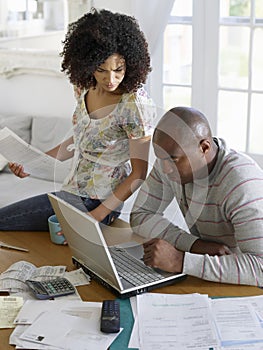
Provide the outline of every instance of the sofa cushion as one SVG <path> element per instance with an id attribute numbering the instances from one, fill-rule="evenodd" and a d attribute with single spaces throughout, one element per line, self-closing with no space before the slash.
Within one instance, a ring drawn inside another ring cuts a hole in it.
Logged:
<path id="1" fill-rule="evenodd" d="M 30 144 L 31 138 L 31 131 L 32 117 L 30 116 L 4 116 L 0 115 L 0 129 L 7 127 L 14 132 L 25 141 Z M 8 163 L 8 162 L 1 154 L 0 156 L 0 171 L 2 171 Z"/>
<path id="2" fill-rule="evenodd" d="M 39 149 L 44 152 L 49 150 L 68 138 L 72 135 L 72 124 L 71 119 L 58 117 L 47 117 L 37 116 L 33 117 L 32 124 L 31 145 Z"/>
<path id="3" fill-rule="evenodd" d="M 72 124 L 71 119 L 58 117 L 47 117 L 37 116 L 33 117 L 32 124 L 31 145 L 44 152 L 49 150 L 62 142 L 72 136 Z M 51 178 L 45 180 L 58 182 L 62 182 L 68 174 L 71 168 L 72 158 L 62 163 L 61 169 L 59 171 L 54 168 L 54 173 Z"/>
<path id="4" fill-rule="evenodd" d="M 0 171 L 2 171 L 8 163 L 8 162 L 5 157 L 3 157 L 0 153 Z"/>
<path id="5" fill-rule="evenodd" d="M 30 144 L 31 138 L 31 131 L 32 117 L 30 116 L 1 116 L 0 114 L 0 129 L 7 127 L 14 132 L 25 141 Z"/>

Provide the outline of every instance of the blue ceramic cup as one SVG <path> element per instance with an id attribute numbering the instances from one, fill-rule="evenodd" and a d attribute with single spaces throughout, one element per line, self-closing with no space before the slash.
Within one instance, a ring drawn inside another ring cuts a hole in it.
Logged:
<path id="1" fill-rule="evenodd" d="M 56 233 L 61 231 L 61 227 L 56 216 L 57 215 L 53 215 L 48 218 L 48 222 L 50 235 L 51 241 L 56 244 L 63 244 L 65 240 L 65 236 L 63 235 L 56 235 L 58 234 Z"/>

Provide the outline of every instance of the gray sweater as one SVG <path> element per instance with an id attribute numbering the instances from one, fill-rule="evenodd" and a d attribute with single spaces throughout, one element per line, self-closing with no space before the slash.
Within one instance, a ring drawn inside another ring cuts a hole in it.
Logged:
<path id="1" fill-rule="evenodd" d="M 183 271 L 184 273 L 204 279 L 219 282 L 263 286 L 263 171 L 252 159 L 241 153 L 228 149 L 223 140 L 214 138 L 219 147 L 218 158 L 214 168 L 207 178 L 182 186 L 168 179 L 166 175 L 162 172 L 159 160 L 156 161 L 150 174 L 138 193 L 131 215 L 131 225 L 134 232 L 146 238 L 159 237 L 171 242 L 177 249 L 185 252 Z M 232 250 L 232 255 L 213 256 L 190 253 L 191 246 L 198 239 L 219 242 L 228 246 Z M 182 229 L 175 223 L 165 218 L 164 211 L 175 197 L 177 202 L 180 209 L 184 217 L 190 233 Z"/>

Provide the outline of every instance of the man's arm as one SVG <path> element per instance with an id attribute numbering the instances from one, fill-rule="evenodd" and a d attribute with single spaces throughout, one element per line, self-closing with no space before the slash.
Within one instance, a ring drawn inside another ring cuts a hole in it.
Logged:
<path id="1" fill-rule="evenodd" d="M 170 243 L 161 239 L 155 238 L 148 241 L 143 244 L 144 250 L 144 254 L 143 259 L 145 264 L 152 267 L 161 269 L 168 272 L 172 272 L 181 273 L 183 270 L 183 265 L 184 257 L 185 253 L 177 249 Z M 191 253 L 202 254 L 202 255 L 207 254 L 211 256 L 219 256 L 232 254 L 231 253 L 230 249 L 225 245 L 214 242 L 206 242 L 199 239 L 195 241 L 191 249 Z"/>
<path id="2" fill-rule="evenodd" d="M 207 254 L 211 256 L 215 256 L 215 255 L 219 256 L 223 255 L 227 255 L 231 254 L 231 250 L 230 249 L 227 245 L 220 243 L 210 241 L 206 241 L 199 239 L 193 243 L 193 244 L 190 250 L 191 253 L 198 254 Z"/>
<path id="3" fill-rule="evenodd" d="M 228 250 L 221 252 L 222 255 L 217 255 L 186 253 L 177 249 L 171 244 L 163 240 L 156 238 L 144 243 L 144 254 L 143 258 L 146 265 L 166 271 L 174 273 L 184 273 L 207 280 L 223 283 L 263 286 L 263 257 L 251 254 L 229 254 Z M 208 244 L 208 248 L 210 249 L 214 242 L 203 242 Z"/>
<path id="4" fill-rule="evenodd" d="M 192 245 L 198 238 L 189 233 L 177 226 L 173 224 L 163 216 L 165 210 L 176 196 L 176 189 L 171 187 L 170 184 L 162 174 L 159 166 L 157 162 L 155 162 L 154 167 L 140 189 L 131 212 L 130 221 L 131 226 L 134 232 L 139 235 L 148 239 L 157 237 L 164 239 L 172 244 L 176 242 L 180 250 L 189 251 Z M 174 217 L 179 216 L 180 208 L 175 206 L 175 212 Z"/>

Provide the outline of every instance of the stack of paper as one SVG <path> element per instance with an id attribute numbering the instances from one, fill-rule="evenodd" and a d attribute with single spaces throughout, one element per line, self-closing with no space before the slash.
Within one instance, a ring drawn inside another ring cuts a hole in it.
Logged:
<path id="1" fill-rule="evenodd" d="M 263 350 L 263 296 L 256 296 L 255 297 L 227 298 L 214 299 L 211 301 L 213 314 L 220 342 L 223 348 L 232 350 L 232 346 L 235 349 L 252 349 Z M 250 346 L 245 347 L 246 344 Z"/>
<path id="2" fill-rule="evenodd" d="M 31 263 L 26 261 L 19 261 L 10 266 L 7 270 L 0 274 L 0 290 L 4 291 L 8 291 L 11 295 L 22 296 L 26 300 L 34 298 L 30 291 L 29 287 L 26 285 L 25 281 L 29 279 L 40 281 L 51 279 L 59 277 L 66 277 L 74 286 L 78 286 L 82 285 L 89 284 L 90 278 L 82 269 L 80 269 L 69 272 L 66 271 L 66 266 L 47 266 L 37 267 Z M 66 297 L 70 299 L 74 298 L 80 299 L 76 289 L 76 293 Z"/>
<path id="3" fill-rule="evenodd" d="M 100 316 L 102 303 L 64 300 L 42 301 L 29 300 L 24 305 L 17 316 L 15 320 L 16 327 L 10 337 L 10 343 L 20 349 L 42 349 L 55 350 L 59 349 L 74 350 L 86 350 L 91 349 L 102 350 L 106 350 L 121 331 L 116 334 L 105 334 L 100 331 Z"/>
<path id="4" fill-rule="evenodd" d="M 130 340 L 129 347 L 146 350 L 155 349 L 161 350 L 174 349 L 201 349 L 206 350 L 210 349 L 215 350 L 223 349 L 236 350 L 263 350 L 263 296 L 235 298 L 225 298 L 211 299 L 206 295 L 193 294 L 183 295 L 172 295 L 152 293 L 143 294 L 131 299 L 132 306 L 135 322 Z"/>

